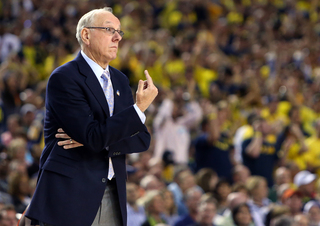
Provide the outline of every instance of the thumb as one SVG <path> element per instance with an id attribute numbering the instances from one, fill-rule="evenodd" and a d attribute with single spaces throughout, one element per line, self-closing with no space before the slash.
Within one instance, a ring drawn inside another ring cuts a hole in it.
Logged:
<path id="1" fill-rule="evenodd" d="M 139 93 L 143 92 L 144 85 L 144 81 L 143 80 L 139 80 L 137 92 Z"/>

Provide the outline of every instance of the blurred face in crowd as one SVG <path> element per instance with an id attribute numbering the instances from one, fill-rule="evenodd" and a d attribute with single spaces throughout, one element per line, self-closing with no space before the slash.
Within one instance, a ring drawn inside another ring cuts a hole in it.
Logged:
<path id="1" fill-rule="evenodd" d="M 300 196 L 296 194 L 295 194 L 283 201 L 283 204 L 289 207 L 290 208 L 290 212 L 293 214 L 299 213 L 301 211 L 302 205 L 302 201 Z"/>
<path id="2" fill-rule="evenodd" d="M 309 222 L 308 218 L 304 215 L 303 214 L 299 214 L 295 216 L 294 219 L 295 226 L 309 226 Z"/>
<path id="3" fill-rule="evenodd" d="M 229 184 L 227 183 L 223 183 L 221 184 L 216 188 L 217 190 L 217 192 L 221 198 L 223 200 L 227 199 L 228 196 L 231 192 L 231 188 Z"/>
<path id="4" fill-rule="evenodd" d="M 163 186 L 161 182 L 155 177 L 153 179 L 148 182 L 145 188 L 146 191 L 157 190 L 161 189 Z"/>
<path id="5" fill-rule="evenodd" d="M 174 202 L 174 198 L 172 192 L 168 191 L 167 190 L 164 194 L 164 201 L 165 209 L 169 210 L 173 207 L 175 203 Z"/>
<path id="6" fill-rule="evenodd" d="M 299 189 L 305 196 L 307 196 L 311 197 L 316 190 L 316 185 L 315 187 L 316 182 L 315 180 L 307 184 L 303 185 L 300 186 Z"/>
<path id="7" fill-rule="evenodd" d="M 216 206 L 212 203 L 203 203 L 202 205 L 201 203 L 198 209 L 198 213 L 197 220 L 201 225 L 206 225 L 211 226 L 214 218 L 216 214 Z"/>
<path id="8" fill-rule="evenodd" d="M 17 224 L 16 212 L 13 210 L 3 210 L 2 215 L 2 219 L 0 221 L 0 225 L 3 226 L 16 226 Z"/>
<path id="9" fill-rule="evenodd" d="M 82 38 L 83 42 L 83 49 L 87 55 L 91 58 L 103 68 L 107 68 L 106 67 L 110 62 L 110 61 L 116 58 L 118 49 L 118 44 L 122 38 L 118 32 L 116 32 L 112 35 L 104 29 L 94 29 L 84 28 L 81 33 Z M 105 11 L 96 13 L 94 17 L 94 21 L 91 27 L 110 27 L 115 29 L 120 30 L 120 23 L 119 19 L 109 12 Z"/>
<path id="10" fill-rule="evenodd" d="M 193 191 L 189 194 L 188 195 L 186 202 L 186 204 L 190 212 L 196 212 L 197 210 L 198 205 L 201 197 L 202 195 L 203 194 L 199 191 L 195 190 Z"/>
<path id="11" fill-rule="evenodd" d="M 248 196 L 242 192 L 234 192 L 229 194 L 227 199 L 228 203 L 228 208 L 231 209 L 232 209 L 239 205 L 243 203 L 246 203 L 248 200 Z"/>
<path id="12" fill-rule="evenodd" d="M 128 183 L 127 186 L 127 199 L 128 203 L 132 205 L 133 204 L 135 204 L 136 200 L 139 198 L 138 187 L 136 184 L 132 183 Z"/>
<path id="13" fill-rule="evenodd" d="M 261 119 L 261 132 L 264 134 L 270 134 L 272 130 L 272 129 L 269 123 L 267 123 L 269 122 L 263 119 L 262 121 Z"/>
<path id="14" fill-rule="evenodd" d="M 235 218 L 239 226 L 248 226 L 252 221 L 251 214 L 248 206 L 244 205 L 242 206 L 241 206 L 238 212 L 235 216 Z"/>
<path id="15" fill-rule="evenodd" d="M 257 200 L 261 200 L 267 197 L 268 191 L 267 182 L 265 180 L 261 180 L 258 184 L 256 188 L 254 189 L 253 190 L 252 194 L 254 199 Z"/>
<path id="16" fill-rule="evenodd" d="M 287 183 L 290 183 L 291 181 L 291 176 L 290 172 L 287 168 L 283 167 L 281 167 L 277 169 L 275 174 L 276 184 L 279 185 Z"/>
<path id="17" fill-rule="evenodd" d="M 241 183 L 245 184 L 250 175 L 250 171 L 249 170 L 246 166 L 242 165 L 237 165 L 235 169 L 235 173 L 233 175 L 233 182 L 236 183 Z"/>
<path id="18" fill-rule="evenodd" d="M 164 206 L 164 201 L 161 195 L 158 195 L 154 197 L 151 205 L 149 208 L 149 211 L 150 213 L 159 214 L 164 212 L 165 204 Z"/>
<path id="19" fill-rule="evenodd" d="M 319 222 L 320 224 L 320 208 L 318 206 L 314 206 L 312 207 L 311 207 L 308 213 L 309 218 L 311 223 L 314 223 L 316 226 Z"/>
<path id="20" fill-rule="evenodd" d="M 194 176 L 190 173 L 188 172 L 183 172 L 181 176 L 179 185 L 181 189 L 183 192 L 183 193 L 190 188 L 196 185 Z"/>
<path id="21" fill-rule="evenodd" d="M 18 120 L 18 119 L 19 118 L 15 117 L 11 116 L 13 117 L 9 117 L 7 121 L 8 132 L 9 130 L 12 134 L 13 133 L 20 127 Z"/>

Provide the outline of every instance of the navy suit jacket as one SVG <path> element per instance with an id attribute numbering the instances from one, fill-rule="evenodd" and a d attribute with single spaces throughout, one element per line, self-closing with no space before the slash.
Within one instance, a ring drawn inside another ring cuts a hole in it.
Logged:
<path id="1" fill-rule="evenodd" d="M 133 106 L 133 99 L 131 89 L 127 78 L 123 73 L 112 67 L 109 68 L 114 91 L 114 114 L 110 118 L 108 104 L 100 84 L 92 70 L 80 53 L 75 59 L 56 69 L 50 76 L 47 87 L 46 102 L 46 113 L 44 129 L 45 139 L 45 147 L 42 153 L 37 187 L 29 207 L 26 213 L 27 217 L 57 226 L 91 226 L 101 202 L 108 179 L 108 158 L 112 157 L 122 217 L 124 226 L 127 226 L 126 199 L 126 175 L 125 154 L 144 151 L 148 149 L 150 142 L 150 135 L 142 122 Z M 63 128 L 66 133 L 75 140 L 83 144 L 85 146 L 66 150 L 56 143 L 60 140 L 54 137 L 58 128 Z"/>

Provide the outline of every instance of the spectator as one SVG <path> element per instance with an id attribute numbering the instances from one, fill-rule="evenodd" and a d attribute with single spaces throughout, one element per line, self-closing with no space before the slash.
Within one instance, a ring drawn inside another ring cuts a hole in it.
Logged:
<path id="1" fill-rule="evenodd" d="M 214 171 L 210 168 L 203 168 L 197 172 L 196 177 L 197 184 L 200 188 L 201 187 L 204 192 L 205 193 L 209 192 L 213 192 L 215 188 L 218 181 L 218 177 L 215 171 Z"/>
<path id="2" fill-rule="evenodd" d="M 27 144 L 25 140 L 21 138 L 14 138 L 10 143 L 8 147 L 8 154 L 11 159 L 11 160 L 15 160 L 21 164 L 26 165 L 27 165 L 26 158 L 27 148 Z"/>
<path id="3" fill-rule="evenodd" d="M 161 191 L 164 200 L 164 204 L 165 208 L 164 209 L 164 213 L 166 220 L 166 221 L 169 225 L 173 225 L 177 220 L 179 217 L 177 213 L 177 209 L 175 204 L 172 192 L 166 189 L 165 189 Z"/>
<path id="4" fill-rule="evenodd" d="M 247 187 L 249 191 L 250 197 L 249 201 L 248 202 L 249 205 L 251 210 L 259 214 L 259 218 L 264 222 L 267 214 L 269 210 L 269 206 L 272 202 L 267 198 L 268 190 L 267 183 L 266 179 L 260 176 L 253 176 L 248 179 L 247 183 Z"/>
<path id="5" fill-rule="evenodd" d="M 141 226 L 141 224 L 145 222 L 146 218 L 145 210 L 144 210 L 143 206 L 138 205 L 137 203 L 138 197 L 139 199 L 138 187 L 136 184 L 132 183 L 128 182 L 130 183 L 127 183 L 127 213 L 128 225 L 137 226 Z"/>
<path id="6" fill-rule="evenodd" d="M 23 213 L 30 202 L 31 200 L 29 196 L 30 192 L 29 187 L 29 179 L 27 175 L 22 173 L 17 172 L 13 174 L 12 173 L 9 183 L 9 192 L 13 199 L 13 203 L 16 211 L 18 213 Z"/>
<path id="7" fill-rule="evenodd" d="M 35 119 L 36 114 L 36 107 L 32 104 L 25 104 L 21 107 L 20 112 L 22 125 L 26 132 L 27 132 L 29 127 L 30 127 L 32 123 Z"/>
<path id="8" fill-rule="evenodd" d="M 274 226 L 293 226 L 294 224 L 294 222 L 292 218 L 288 216 L 281 216 L 276 218 L 275 218 L 271 225 Z"/>
<path id="9" fill-rule="evenodd" d="M 236 226 L 247 226 L 254 225 L 250 211 L 250 208 L 248 204 L 244 203 L 243 203 L 233 208 L 232 215 L 233 220 Z"/>
<path id="10" fill-rule="evenodd" d="M 227 180 L 221 179 L 217 184 L 213 193 L 214 193 L 214 196 L 217 201 L 216 210 L 219 215 L 222 215 L 225 210 L 227 207 L 227 198 L 228 196 L 231 192 L 231 188 L 230 184 Z"/>
<path id="11" fill-rule="evenodd" d="M 151 191 L 147 192 L 144 198 L 144 206 L 146 211 L 147 217 L 145 222 L 140 225 L 142 226 L 153 226 L 159 223 L 167 223 L 164 214 L 163 216 L 165 206 L 164 205 L 164 200 L 159 191 L 153 190 L 155 191 Z"/>
<path id="12" fill-rule="evenodd" d="M 274 135 L 271 134 L 271 128 L 268 122 L 264 119 L 261 118 L 254 121 L 253 125 L 255 133 L 253 138 L 248 139 L 243 142 L 242 150 L 242 154 L 243 160 L 244 165 L 248 167 L 252 175 L 257 175 L 262 176 L 266 178 L 268 183 L 268 187 L 271 187 L 273 184 L 272 169 L 276 166 L 279 156 L 278 154 L 279 150 L 277 147 L 275 138 L 269 138 Z"/>
<path id="13" fill-rule="evenodd" d="M 295 225 L 300 226 L 310 226 L 309 221 L 307 217 L 308 216 L 306 216 L 302 214 L 298 214 L 300 215 L 297 215 L 294 217 L 294 221 Z"/>
<path id="14" fill-rule="evenodd" d="M 277 196 L 277 191 L 278 187 L 282 185 L 283 184 L 291 183 L 291 176 L 290 172 L 287 168 L 283 167 L 280 167 L 276 169 L 275 174 L 275 183 L 269 191 L 269 193 L 268 197 L 272 202 L 276 202 L 278 197 Z"/>
<path id="15" fill-rule="evenodd" d="M 163 184 L 158 178 L 153 175 L 146 175 L 145 177 L 141 179 L 140 186 L 146 191 L 157 190 L 161 190 L 163 188 Z"/>
<path id="16" fill-rule="evenodd" d="M 140 162 L 138 160 L 136 163 L 135 161 L 131 167 L 131 165 L 127 165 L 128 180 L 126 181 L 134 183 L 138 185 L 140 185 L 139 184 L 141 180 L 146 174 L 146 173 L 142 168 L 142 166 Z"/>
<path id="17" fill-rule="evenodd" d="M 232 212 L 235 207 L 243 203 L 246 203 L 248 199 L 248 195 L 247 197 L 244 193 L 237 192 L 233 192 L 228 195 L 227 202 L 228 207 L 227 208 L 222 215 L 221 221 L 217 222 L 217 225 L 226 226 L 234 226 L 235 224 L 232 216 Z"/>
<path id="18" fill-rule="evenodd" d="M 39 167 L 40 157 L 43 149 L 38 144 L 34 144 L 31 148 L 31 152 L 30 150 L 33 159 L 32 163 L 27 168 L 27 170 L 29 178 L 36 177 L 38 173 Z"/>
<path id="19" fill-rule="evenodd" d="M 153 124 L 155 134 L 154 134 L 156 143 L 155 144 L 154 157 L 161 159 L 162 155 L 165 150 L 171 150 L 173 153 L 173 157 L 174 161 L 178 164 L 187 164 L 189 156 L 188 155 L 189 146 L 191 141 L 190 134 L 191 128 L 195 126 L 197 122 L 201 119 L 202 115 L 201 109 L 198 103 L 194 101 L 189 102 L 185 105 L 177 100 L 173 100 L 168 98 L 164 100 L 158 110 L 158 113 L 155 118 Z"/>
<path id="20" fill-rule="evenodd" d="M 245 184 L 239 183 L 234 183 L 232 187 L 232 192 L 238 192 L 242 193 L 248 197 L 250 197 L 249 191 L 246 186 Z"/>
<path id="21" fill-rule="evenodd" d="M 184 215 L 188 213 L 188 210 L 186 205 L 184 201 L 184 197 L 186 194 L 187 190 L 195 186 L 196 186 L 195 179 L 194 175 L 188 170 L 186 170 L 178 174 L 176 182 L 178 182 L 173 184 L 173 183 L 168 186 L 168 189 L 173 193 L 176 205 L 178 209 L 178 215 L 180 216 Z"/>
<path id="22" fill-rule="evenodd" d="M 308 217 L 309 222 L 309 226 L 316 226 L 320 225 L 320 206 L 318 201 L 310 201 L 306 203 L 303 209 L 303 213 Z"/>
<path id="23" fill-rule="evenodd" d="M 9 116 L 7 120 L 7 131 L 1 134 L 1 142 L 6 146 L 8 146 L 12 139 L 17 136 L 17 135 L 21 129 L 21 119 L 19 115 L 17 114 L 13 114 Z"/>
<path id="24" fill-rule="evenodd" d="M 1 150 L 3 151 L 1 152 L 0 153 L 0 191 L 3 192 L 7 192 L 8 190 L 8 178 L 7 178 L 9 171 L 9 166 L 10 160 L 8 158 L 6 151 Z"/>
<path id="25" fill-rule="evenodd" d="M 267 226 L 272 225 L 271 223 L 276 219 L 282 216 L 290 215 L 290 208 L 288 206 L 277 204 L 272 204 L 270 207 L 270 209 L 266 217 L 265 224 Z"/>
<path id="26" fill-rule="evenodd" d="M 190 226 L 214 226 L 213 222 L 216 214 L 216 204 L 214 200 L 210 199 L 203 201 L 199 204 L 198 209 L 198 214 L 196 219 L 197 219 L 195 224 L 189 225 Z"/>
<path id="27" fill-rule="evenodd" d="M 250 176 L 250 170 L 246 166 L 239 164 L 235 166 L 234 165 L 232 172 L 232 179 L 233 183 L 240 183 L 245 184 L 247 180 Z"/>
<path id="28" fill-rule="evenodd" d="M 247 118 L 247 124 L 246 124 L 242 126 L 237 129 L 233 139 L 233 142 L 235 150 L 235 161 L 240 164 L 244 163 L 243 162 L 242 155 L 242 145 L 243 141 L 249 138 L 253 135 L 253 129 L 252 125 L 253 123 L 258 117 L 256 113 L 250 113 Z"/>
<path id="29" fill-rule="evenodd" d="M 318 157 L 319 155 L 319 149 L 318 149 L 320 142 L 320 119 L 318 119 L 314 122 L 315 134 L 315 135 L 308 138 L 305 141 L 307 148 L 308 151 L 305 154 L 304 158 L 309 167 L 310 170 L 314 170 L 319 176 L 320 174 L 319 168 L 320 164 Z M 320 104 L 320 99 L 319 102 Z"/>
<path id="30" fill-rule="evenodd" d="M 0 225 L 3 226 L 16 226 L 18 221 L 16 217 L 16 213 L 15 209 L 12 205 L 8 205 L 6 206 L 0 210 Z"/>
<path id="31" fill-rule="evenodd" d="M 185 201 L 186 205 L 188 208 L 188 214 L 183 215 L 178 219 L 174 225 L 175 226 L 183 226 L 195 223 L 198 212 L 198 205 L 200 202 L 201 197 L 202 195 L 202 191 L 195 187 L 192 188 L 191 188 L 186 192 Z"/>
<path id="32" fill-rule="evenodd" d="M 285 191 L 284 192 L 282 196 L 282 201 L 283 205 L 289 207 L 291 216 L 295 216 L 301 213 L 302 208 L 303 206 L 302 199 L 302 195 L 300 192 L 300 191 L 290 188 Z"/>
<path id="33" fill-rule="evenodd" d="M 204 107 L 204 112 L 206 115 L 204 119 L 201 124 L 203 134 L 198 137 L 194 142 L 195 148 L 195 153 L 196 171 L 197 171 L 203 168 L 211 168 L 217 173 L 219 177 L 223 177 L 231 181 L 231 173 L 233 158 L 233 148 L 229 141 L 229 136 L 226 132 L 224 127 L 223 127 L 226 120 L 226 114 L 225 110 L 226 106 L 218 108 L 208 103 Z"/>
<path id="34" fill-rule="evenodd" d="M 315 184 L 317 176 L 316 175 L 311 173 L 308 171 L 301 171 L 295 175 L 294 179 L 294 183 L 298 188 L 298 189 L 302 194 L 303 203 L 305 203 L 311 200 L 315 199 L 316 191 Z"/>

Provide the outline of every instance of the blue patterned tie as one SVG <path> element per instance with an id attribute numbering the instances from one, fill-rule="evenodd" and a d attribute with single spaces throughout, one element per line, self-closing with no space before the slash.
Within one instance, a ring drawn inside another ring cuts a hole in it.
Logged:
<path id="1" fill-rule="evenodd" d="M 101 77 L 103 80 L 103 90 L 107 100 L 109 108 L 110 116 L 114 115 L 113 114 L 114 104 L 114 99 L 113 88 L 110 77 L 109 71 L 105 70 L 101 76 Z M 112 179 L 114 175 L 114 171 L 111 158 L 109 156 L 109 164 L 108 179 L 110 180 Z"/>

